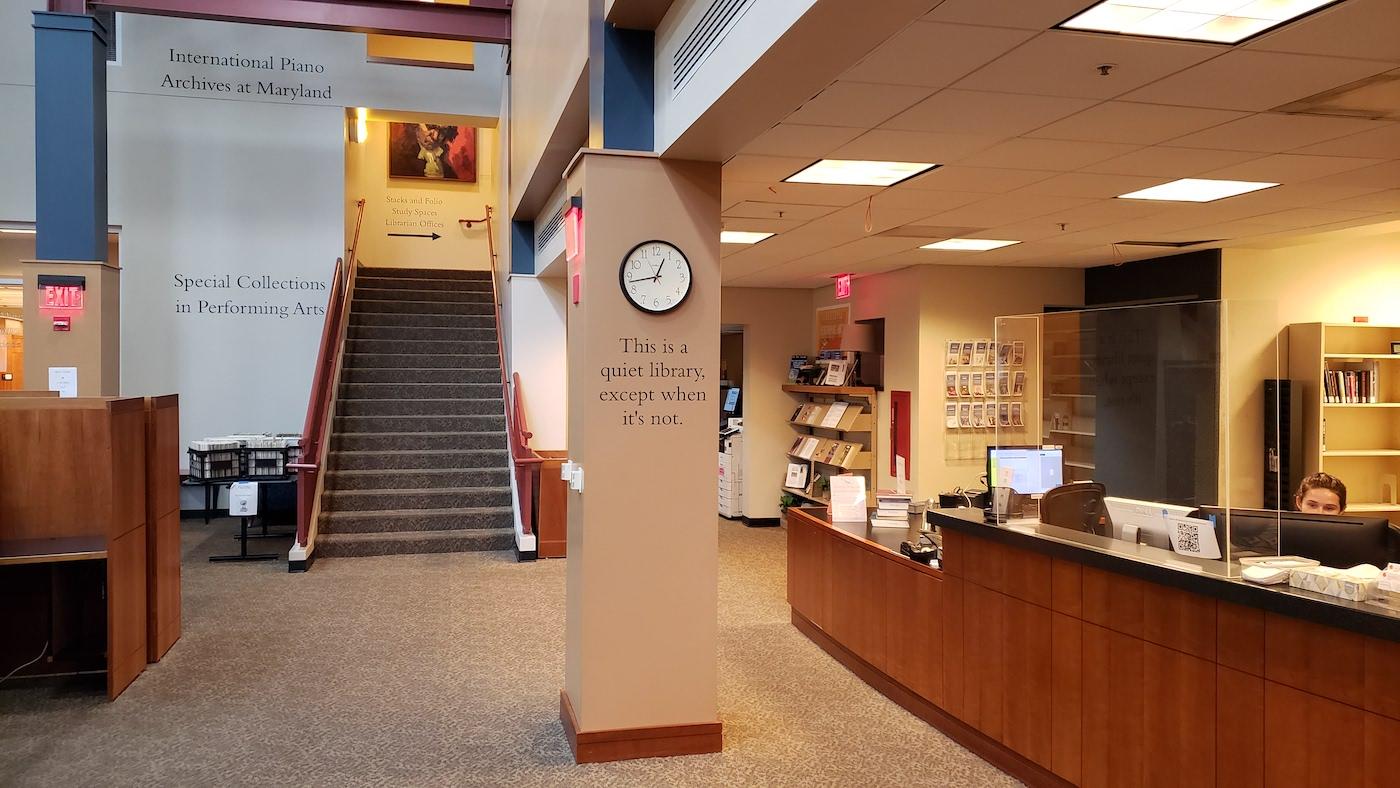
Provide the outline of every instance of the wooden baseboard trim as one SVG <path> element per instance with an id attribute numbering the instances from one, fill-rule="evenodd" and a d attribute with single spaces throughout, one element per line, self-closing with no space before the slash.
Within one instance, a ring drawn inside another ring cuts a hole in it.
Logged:
<path id="1" fill-rule="evenodd" d="M 992 765 L 1030 786 L 1065 788 L 1074 785 L 994 740 L 913 692 L 847 649 L 794 609 L 791 614 L 792 623 L 798 630 L 863 681 L 891 700 Z"/>
<path id="2" fill-rule="evenodd" d="M 717 753 L 723 749 L 722 722 L 580 732 L 572 705 L 566 691 L 560 690 L 560 718 L 576 763 L 593 763 L 643 758 Z"/>

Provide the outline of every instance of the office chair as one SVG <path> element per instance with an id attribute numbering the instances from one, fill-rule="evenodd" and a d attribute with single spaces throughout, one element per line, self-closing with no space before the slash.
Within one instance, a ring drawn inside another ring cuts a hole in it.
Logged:
<path id="1" fill-rule="evenodd" d="M 1104 500 L 1105 488 L 1102 483 L 1087 481 L 1066 483 L 1049 490 L 1043 495 L 1040 504 L 1041 521 L 1050 525 L 1112 538 L 1114 532 L 1111 519 Z"/>

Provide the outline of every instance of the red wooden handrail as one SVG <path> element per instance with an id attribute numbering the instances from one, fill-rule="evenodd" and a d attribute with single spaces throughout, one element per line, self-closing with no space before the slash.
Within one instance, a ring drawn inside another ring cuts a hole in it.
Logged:
<path id="1" fill-rule="evenodd" d="M 348 331 L 349 300 L 353 292 L 358 265 L 356 259 L 358 243 L 366 201 L 360 198 L 357 202 L 357 219 L 351 245 L 346 258 L 337 260 L 323 328 L 302 437 L 302 454 L 300 462 L 288 466 L 297 473 L 297 545 L 305 548 L 308 544 L 319 484 L 318 472 L 324 462 L 339 365 Z"/>

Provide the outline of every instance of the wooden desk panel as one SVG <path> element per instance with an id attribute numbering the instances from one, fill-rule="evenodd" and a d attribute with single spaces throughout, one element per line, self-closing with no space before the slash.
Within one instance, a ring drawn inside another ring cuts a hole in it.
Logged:
<path id="1" fill-rule="evenodd" d="M 565 557 L 567 552 L 567 512 L 568 484 L 560 476 L 560 469 L 567 456 L 567 452 L 556 450 L 538 450 L 538 454 L 547 460 L 539 467 L 539 496 L 537 510 L 537 556 L 541 558 Z"/>
<path id="2" fill-rule="evenodd" d="M 180 480 L 179 412 L 177 395 L 147 398 L 145 416 L 146 481 L 147 589 L 147 660 L 156 663 L 181 636 L 181 563 L 179 484 Z"/>
<path id="3" fill-rule="evenodd" d="M 147 663 L 146 546 L 145 526 L 139 526 L 110 541 L 107 579 L 108 639 L 108 671 L 107 682 L 109 699 L 115 699 L 144 670 Z"/>

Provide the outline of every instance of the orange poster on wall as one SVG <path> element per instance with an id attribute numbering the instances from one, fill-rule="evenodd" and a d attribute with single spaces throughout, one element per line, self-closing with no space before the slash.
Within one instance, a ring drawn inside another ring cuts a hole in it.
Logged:
<path id="1" fill-rule="evenodd" d="M 820 308 L 816 310 L 816 332 L 818 344 L 818 351 L 836 350 L 841 348 L 846 325 L 850 322 L 850 309 L 849 304 L 829 307 Z"/>

